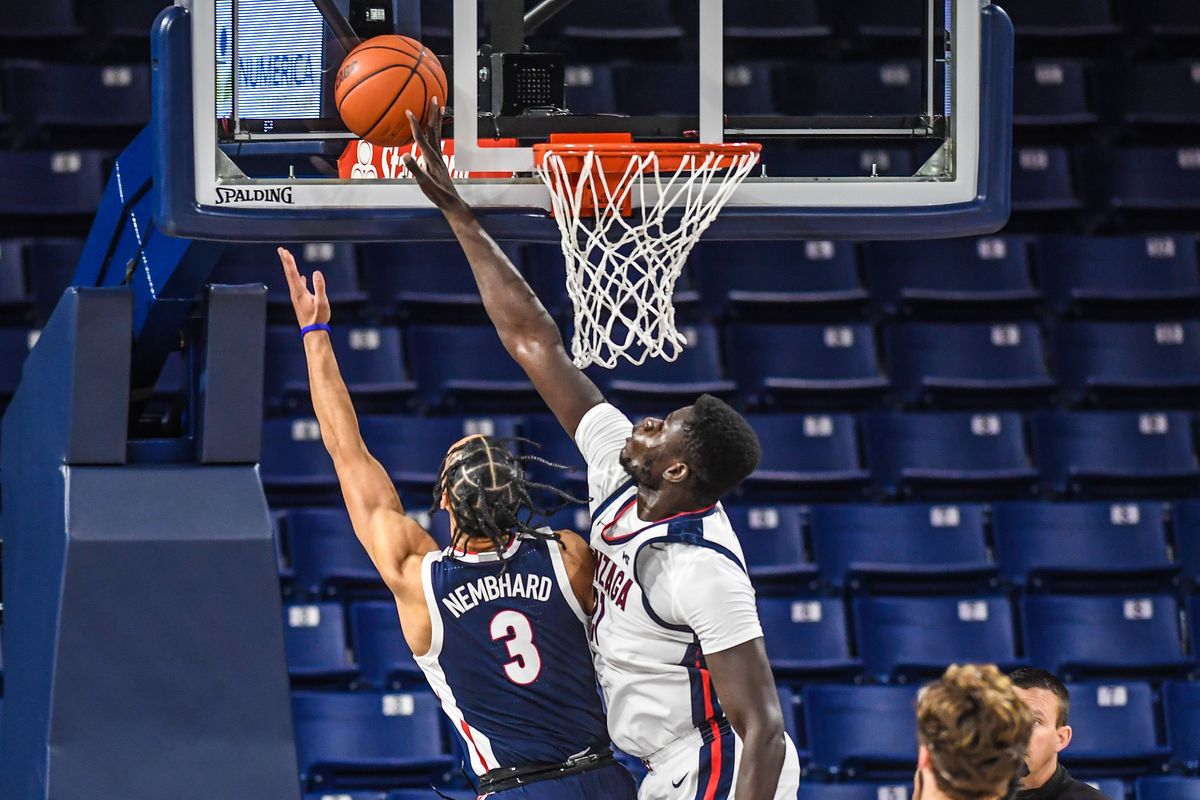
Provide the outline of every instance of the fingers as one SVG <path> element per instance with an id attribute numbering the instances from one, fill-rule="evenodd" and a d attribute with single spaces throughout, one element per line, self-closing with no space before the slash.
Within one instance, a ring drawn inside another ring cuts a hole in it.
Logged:
<path id="1" fill-rule="evenodd" d="M 293 256 L 285 247 L 280 247 L 276 249 L 279 256 L 288 282 L 290 287 L 295 288 L 297 282 L 301 277 L 298 270 Z"/>
<path id="2" fill-rule="evenodd" d="M 424 152 L 426 141 L 424 136 L 424 132 L 416 117 L 409 109 L 406 114 L 412 134 L 413 139 Z"/>
<path id="3" fill-rule="evenodd" d="M 326 284 L 322 272 L 318 270 L 313 272 L 313 286 L 316 297 L 319 302 L 325 302 L 327 298 L 326 291 Z"/>

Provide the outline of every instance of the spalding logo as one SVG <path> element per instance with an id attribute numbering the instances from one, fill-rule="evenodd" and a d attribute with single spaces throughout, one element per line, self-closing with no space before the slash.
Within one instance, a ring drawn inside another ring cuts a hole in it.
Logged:
<path id="1" fill-rule="evenodd" d="M 335 82 L 335 90 L 341 83 L 352 75 L 358 70 L 359 64 L 356 60 L 350 60 L 344 64 L 342 68 L 336 77 Z"/>
<path id="2" fill-rule="evenodd" d="M 293 189 L 289 187 L 262 189 L 216 187 L 217 196 L 216 205 L 223 205 L 234 203 L 276 203 L 293 205 Z"/>

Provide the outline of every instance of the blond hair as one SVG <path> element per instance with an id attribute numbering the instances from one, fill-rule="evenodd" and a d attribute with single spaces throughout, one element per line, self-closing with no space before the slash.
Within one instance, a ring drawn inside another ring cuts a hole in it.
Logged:
<path id="1" fill-rule="evenodd" d="M 938 789 L 954 800 L 980 800 L 1007 796 L 1017 777 L 1032 732 L 1033 720 L 1030 712 L 1014 691 L 1012 682 L 993 665 L 951 665 L 939 680 L 926 687 L 920 694 L 917 707 L 918 737 L 929 753 Z"/>

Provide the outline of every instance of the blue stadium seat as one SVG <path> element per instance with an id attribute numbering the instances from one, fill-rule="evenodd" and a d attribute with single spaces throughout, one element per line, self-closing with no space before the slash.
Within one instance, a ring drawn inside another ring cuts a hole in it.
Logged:
<path id="1" fill-rule="evenodd" d="M 820 772 L 831 772 L 854 778 L 890 773 L 898 777 L 913 773 L 918 745 L 913 721 L 917 691 L 915 687 L 899 686 L 837 686 L 809 685 L 803 691 L 807 738 L 812 754 L 810 768 Z"/>
<path id="2" fill-rule="evenodd" d="M 867 673 L 884 682 L 899 678 L 938 677 L 950 663 L 995 663 L 1006 671 L 1018 663 L 1016 638 L 1011 604 L 1007 597 L 957 597 L 941 598 L 861 597 L 854 600 L 854 618 L 858 647 Z"/>
<path id="3" fill-rule="evenodd" d="M 1099 778 L 1095 779 L 1081 778 L 1082 781 L 1095 788 L 1110 800 L 1133 800 L 1133 791 L 1121 778 Z"/>
<path id="4" fill-rule="evenodd" d="M 1200 800 L 1200 778 L 1180 775 L 1148 776 L 1138 777 L 1135 782 L 1136 792 L 1138 800 Z"/>
<path id="5" fill-rule="evenodd" d="M 1041 238 L 1034 247 L 1039 282 L 1051 309 L 1060 314 L 1112 309 L 1127 315 L 1140 309 L 1158 316 L 1180 307 L 1189 308 L 1200 298 L 1200 277 L 1197 270 L 1196 241 L 1190 234 L 1117 237 L 1050 236 Z"/>
<path id="6" fill-rule="evenodd" d="M 1200 8 L 1186 0 L 1147 0 L 1138 5 L 1134 18 L 1142 23 L 1142 27 L 1156 37 L 1200 38 Z"/>
<path id="7" fill-rule="evenodd" d="M 443 459 L 451 446 L 464 436 L 478 433 L 509 440 L 519 434 L 519 420 L 508 417 L 446 417 L 428 418 L 379 415 L 360 417 L 360 423 L 363 439 L 373 455 L 383 464 L 395 482 L 421 488 L 431 487 L 436 481 Z"/>
<path id="8" fill-rule="evenodd" d="M 697 115 L 699 110 L 700 76 L 695 63 L 669 63 L 637 62 L 616 68 L 617 108 L 622 113 L 633 115 Z M 724 113 L 728 114 L 749 115 L 771 115 L 775 110 L 772 88 L 771 66 L 763 64 L 728 64 L 725 69 Z"/>
<path id="9" fill-rule="evenodd" d="M 369 601 L 354 604 L 350 610 L 352 638 L 355 654 L 363 680 L 373 688 L 394 689 L 424 680 L 401 630 L 395 601 Z"/>
<path id="10" fill-rule="evenodd" d="M 1103 775 L 1127 775 L 1146 774 L 1151 766 L 1161 764 L 1169 752 L 1159 742 L 1153 689 L 1149 684 L 1140 682 L 1067 683 L 1071 701 L 1070 720 L 1074 733 L 1071 745 L 1059 755 L 1068 769 L 1080 774 Z"/>
<path id="11" fill-rule="evenodd" d="M 921 107 L 923 72 L 920 62 L 903 60 L 889 62 L 792 64 L 777 70 L 776 83 L 777 106 L 782 113 L 797 115 L 885 115 L 918 113 Z"/>
<path id="12" fill-rule="evenodd" d="M 88 3 L 86 10 L 81 9 L 81 15 L 92 30 L 109 37 L 131 39 L 144 39 L 148 38 L 157 14 L 170 3 L 165 0 L 109 0 L 103 3 Z"/>
<path id="13" fill-rule="evenodd" d="M 797 800 L 909 800 L 912 785 L 906 784 L 856 783 L 825 783 L 809 780 L 802 780 Z"/>
<path id="14" fill-rule="evenodd" d="M 20 381 L 23 363 L 37 336 L 36 332 L 21 328 L 5 329 L 0 327 L 0 397 L 9 397 L 15 392 Z"/>
<path id="15" fill-rule="evenodd" d="M 875 413 L 867 417 L 867 457 L 878 486 L 888 496 L 980 494 L 1004 495 L 1029 489 L 1037 475 L 1026 450 L 1022 418 L 1017 413 L 985 413 L 899 414 Z"/>
<path id="16" fill-rule="evenodd" d="M 415 325 L 408 328 L 406 334 L 406 352 L 410 368 L 420 387 L 423 396 L 432 406 L 471 408 L 507 408 L 536 406 L 537 396 L 526 375 L 503 347 L 494 329 L 490 326 Z"/>
<path id="17" fill-rule="evenodd" d="M 1053 330 L 1055 372 L 1070 402 L 1079 405 L 1119 405 L 1140 407 L 1193 406 L 1200 395 L 1200 321 L 1172 321 L 1168 322 L 1059 323 Z"/>
<path id="18" fill-rule="evenodd" d="M 47 319 L 61 298 L 64 290 L 70 284 L 76 270 L 83 247 L 83 239 L 60 237 L 29 240 L 24 249 L 27 275 L 34 302 L 34 313 L 37 320 L 42 323 Z"/>
<path id="19" fill-rule="evenodd" d="M 877 401 L 890 384 L 880 368 L 873 327 L 869 325 L 750 325 L 734 324 L 725 327 L 726 346 L 731 372 L 743 394 L 754 406 L 841 408 L 867 405 Z"/>
<path id="20" fill-rule="evenodd" d="M 1115 22 L 1109 0 L 1056 0 L 1052 3 L 1044 3 L 1037 0 L 1008 0 L 1005 7 L 1014 22 L 1018 38 L 1028 38 L 1067 39 L 1079 37 L 1107 36 L 1120 32 L 1120 26 Z"/>
<path id="21" fill-rule="evenodd" d="M 0 4 L 0 38 L 68 38 L 80 35 L 84 31 L 76 15 L 75 4 L 72 0 L 49 0 L 34 4 L 12 3 Z"/>
<path id="22" fill-rule="evenodd" d="M 1174 504 L 1172 514 L 1175 552 L 1183 568 L 1183 574 L 1193 588 L 1200 587 L 1200 500 L 1183 500 Z M 1200 638 L 1195 641 L 1195 649 L 1200 652 Z"/>
<path id="23" fill-rule="evenodd" d="M 1002 576 L 1017 586 L 1066 591 L 1087 590 L 1105 587 L 1118 588 L 1148 587 L 1169 588 L 1180 567 L 1169 556 L 1165 530 L 1165 508 L 1163 503 L 1070 503 L 1020 502 L 994 504 L 991 514 L 995 556 Z"/>
<path id="24" fill-rule="evenodd" d="M 918 167 L 914 162 L 912 150 L 902 147 L 868 147 L 839 145 L 813 146 L 809 143 L 775 142 L 767 141 L 764 145 L 761 157 L 767 175 L 774 177 L 868 177 L 874 175 L 889 177 L 912 176 Z"/>
<path id="25" fill-rule="evenodd" d="M 815 505 L 809 512 L 812 553 L 823 580 L 835 589 L 868 590 L 888 593 L 950 591 L 985 587 L 996 572 L 987 555 L 984 510 L 980 505 L 934 505 L 911 504 L 895 506 L 875 505 Z"/>
<path id="26" fill-rule="evenodd" d="M 269 306 L 286 307 L 286 314 L 291 312 L 291 302 L 285 277 L 274 245 L 238 244 L 225 247 L 210 279 L 210 283 L 239 284 L 261 283 L 267 286 Z M 360 289 L 357 273 L 357 260 L 353 245 L 345 243 L 304 243 L 285 245 L 292 253 L 302 274 L 309 276 L 315 270 L 321 270 L 326 280 L 329 299 L 333 306 L 359 304 L 367 300 L 367 294 Z"/>
<path id="27" fill-rule="evenodd" d="M 402 317 L 443 323 L 461 321 L 482 322 L 486 318 L 474 277 L 460 245 L 456 243 L 429 242 L 377 243 L 361 245 L 360 260 L 364 285 L 373 301 L 389 309 L 395 308 Z M 509 245 L 503 250 L 519 265 L 519 250 Z"/>
<path id="28" fill-rule="evenodd" d="M 288 536 L 297 590 L 311 597 L 357 595 L 365 592 L 385 597 L 390 595 L 372 562 L 355 535 L 346 512 L 342 509 L 323 508 L 291 510 L 287 517 Z"/>
<path id="29" fill-rule="evenodd" d="M 569 469 L 565 470 L 555 469 L 534 461 L 526 461 L 523 468 L 533 479 L 569 490 L 581 497 L 586 497 L 587 489 L 586 463 L 576 444 L 552 415 L 539 414 L 526 417 L 522 422 L 521 431 L 523 436 L 539 447 L 524 442 L 519 449 L 526 455 L 542 458 Z"/>
<path id="30" fill-rule="evenodd" d="M 391 800 L 388 793 L 380 791 L 367 791 L 345 792 L 333 790 L 323 792 L 313 792 L 304 794 L 304 800 Z M 427 790 L 422 795 L 422 800 L 428 797 Z"/>
<path id="31" fill-rule="evenodd" d="M 1014 76 L 1014 124 L 1020 127 L 1048 126 L 1089 125 L 1096 122 L 1098 116 L 1092 109 L 1089 99 L 1085 66 L 1081 61 L 1059 60 L 1041 60 L 1017 65 Z"/>
<path id="32" fill-rule="evenodd" d="M 781 493 L 797 497 L 801 495 L 837 496 L 859 492 L 868 481 L 869 472 L 862 467 L 856 419 L 849 414 L 815 415 L 783 414 L 779 415 L 751 415 L 746 418 L 754 428 L 762 445 L 762 456 L 759 467 L 746 482 L 747 489 L 770 493 Z"/>
<path id="33" fill-rule="evenodd" d="M 852 33 L 860 37 L 871 39 L 917 38 L 921 36 L 924 5 L 920 0 L 861 0 L 852 6 L 845 4 L 836 4 L 843 25 L 849 25 Z"/>
<path id="34" fill-rule="evenodd" d="M 1162 494 L 1173 486 L 1184 489 L 1195 485 L 1200 473 L 1193 447 L 1190 416 L 1181 412 L 1038 412 L 1033 419 L 1033 438 L 1036 455 L 1046 488 L 1060 495 L 1108 495 L 1141 490 Z"/>
<path id="35" fill-rule="evenodd" d="M 586 114 L 613 113 L 617 107 L 617 95 L 615 75 L 612 66 L 604 64 L 570 65 L 565 69 L 565 102 L 567 109 L 574 113 Z"/>
<path id="36" fill-rule="evenodd" d="M 830 34 L 830 27 L 823 21 L 819 0 L 763 0 L 757 3 L 735 3 L 725 9 L 724 24 L 725 37 L 747 39 L 806 39 L 826 37 Z"/>
<path id="37" fill-rule="evenodd" d="M 674 17 L 669 0 L 609 0 L 609 2 L 572 4 L 563 15 L 562 32 L 569 37 L 584 39 L 643 40 L 675 39 L 685 33 Z"/>
<path id="38" fill-rule="evenodd" d="M 1082 207 L 1083 203 L 1072 174 L 1069 151 L 1061 147 L 1023 147 L 1016 150 L 1013 157 L 1012 190 L 1012 210 L 1020 212 L 1037 212 L 1074 210 Z"/>
<path id="39" fill-rule="evenodd" d="M 397 694 L 320 692 L 294 692 L 292 697 L 297 753 L 303 781 L 310 787 L 315 785 L 343 787 L 402 784 L 406 779 L 419 786 L 449 768 L 453 763 L 443 744 L 440 703 L 432 693 L 420 692 Z"/>
<path id="40" fill-rule="evenodd" d="M 812 680 L 823 679 L 845 679 L 861 672 L 861 664 L 852 654 L 844 605 L 840 599 L 810 598 L 760 597 L 757 601 L 759 617 L 772 670 L 785 679 Z"/>
<path id="41" fill-rule="evenodd" d="M 810 321 L 817 314 L 832 313 L 841 321 L 864 307 L 870 295 L 863 287 L 859 276 L 856 248 L 851 243 L 824 241 L 780 242 L 701 242 L 693 253 L 688 269 L 696 274 L 705 306 L 717 314 L 733 313 L 756 322 L 772 321 L 793 322 L 799 317 Z"/>
<path id="42" fill-rule="evenodd" d="M 638 366 L 623 360 L 612 370 L 592 369 L 591 374 L 594 380 L 626 406 L 655 409 L 689 404 L 702 393 L 728 396 L 737 390 L 735 382 L 724 379 L 719 336 L 714 326 L 705 324 L 693 326 L 681 326 L 680 331 L 688 342 L 675 362 L 650 359 Z"/>
<path id="43" fill-rule="evenodd" d="M 1120 88 L 1119 104 L 1122 120 L 1128 124 L 1153 128 L 1160 126 L 1200 126 L 1200 84 L 1195 63 L 1175 62 L 1166 63 L 1123 64 L 1116 73 Z"/>
<path id="44" fill-rule="evenodd" d="M 148 63 L 101 66 L 17 61 L 8 63 L 5 70 L 8 104 L 19 126 L 30 130 L 134 128 L 143 126 L 150 118 L 150 69 Z"/>
<path id="45" fill-rule="evenodd" d="M 263 425 L 261 462 L 259 467 L 265 489 L 289 492 L 319 492 L 333 489 L 337 481 L 332 462 L 321 439 L 319 424 L 315 418 L 307 417 L 266 420 Z"/>
<path id="46" fill-rule="evenodd" d="M 360 405 L 364 400 L 386 401 L 390 403 L 415 391 L 416 385 L 407 378 L 398 329 L 393 327 L 335 326 L 330 335 L 343 378 L 353 399 Z M 309 395 L 307 364 L 304 348 L 295 326 L 270 326 L 267 331 L 265 373 L 266 396 L 270 405 L 305 405 Z"/>
<path id="47" fill-rule="evenodd" d="M 294 682 L 307 684 L 332 683 L 346 683 L 357 674 L 358 670 L 351 657 L 345 629 L 344 611 L 339 603 L 287 604 L 283 610 L 284 638 L 289 675 Z"/>
<path id="48" fill-rule="evenodd" d="M 785 732 L 791 737 L 797 748 L 801 748 L 803 744 L 802 732 L 803 732 L 802 724 L 799 719 L 799 699 L 796 693 L 790 687 L 781 685 L 776 688 L 784 718 Z"/>
<path id="49" fill-rule="evenodd" d="M 794 505 L 727 505 L 723 508 L 733 528 L 737 532 L 747 567 L 752 580 L 760 592 L 794 591 L 812 583 L 816 576 L 816 567 L 809 561 L 804 544 L 802 507 Z"/>
<path id="50" fill-rule="evenodd" d="M 405 789 L 389 792 L 384 800 L 429 800 L 430 794 L 428 789 Z M 438 789 L 442 797 L 451 800 L 477 800 L 478 795 L 473 791 Z"/>
<path id="51" fill-rule="evenodd" d="M 1171 747 L 1174 761 L 1193 771 L 1200 768 L 1200 682 L 1176 683 L 1168 682 L 1163 687 L 1167 740 Z"/>
<path id="52" fill-rule="evenodd" d="M 1107 201 L 1115 210 L 1142 211 L 1175 211 L 1200 209 L 1200 147 L 1127 147 L 1106 152 L 1100 162 L 1107 191 Z"/>
<path id="53" fill-rule="evenodd" d="M 973 239 L 955 239 L 936 241 L 890 242 L 868 243 L 864 249 L 867 280 L 876 301 L 886 315 L 954 317 L 972 321 L 997 314 L 1014 315 L 1031 310 L 1040 297 L 1031 280 L 1026 240 L 1015 235 Z"/>
<path id="54" fill-rule="evenodd" d="M 1198 662 L 1200 662 L 1200 595 L 1193 594 L 1188 601 L 1188 616 L 1190 620 L 1190 630 L 1188 634 L 1191 644 L 1192 652 Z"/>
<path id="55" fill-rule="evenodd" d="M 94 150 L 30 151 L 18 152 L 0 150 L 0 173 L 6 177 L 0 184 L 0 214 L 19 216 L 51 216 L 91 214 L 98 207 L 107 175 L 106 153 Z"/>
<path id="56" fill-rule="evenodd" d="M 0 311 L 7 312 L 27 310 L 32 300 L 26 277 L 26 250 L 29 242 L 19 239 L 0 239 Z"/>
<path id="57" fill-rule="evenodd" d="M 886 363 L 904 402 L 912 406 L 955 407 L 1007 407 L 1036 404 L 1047 399 L 1056 385 L 1049 375 L 1039 327 L 1031 322 L 989 324 L 952 324 L 906 323 L 886 327 L 884 339 Z"/>
<path id="58" fill-rule="evenodd" d="M 1170 675 L 1185 669 L 1189 662 L 1184 657 L 1178 622 L 1178 603 L 1170 595 L 1111 596 L 1036 595 L 1022 598 L 1022 622 L 1025 638 L 1025 655 L 1031 663 L 1056 673 L 1077 677 L 1089 675 Z"/>

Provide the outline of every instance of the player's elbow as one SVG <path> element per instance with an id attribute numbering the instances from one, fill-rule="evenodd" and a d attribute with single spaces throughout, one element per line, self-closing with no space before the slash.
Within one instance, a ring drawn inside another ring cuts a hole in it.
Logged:
<path id="1" fill-rule="evenodd" d="M 556 355 L 564 349 L 563 342 L 556 326 L 551 325 L 549 329 L 532 328 L 524 331 L 514 337 L 508 345 L 508 349 L 513 358 L 520 364 L 524 366 L 542 363 L 549 357 Z"/>

